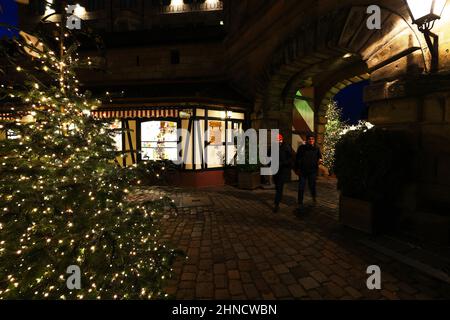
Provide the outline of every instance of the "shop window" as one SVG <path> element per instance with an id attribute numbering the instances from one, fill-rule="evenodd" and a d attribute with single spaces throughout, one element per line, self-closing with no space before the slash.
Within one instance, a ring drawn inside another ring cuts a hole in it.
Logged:
<path id="1" fill-rule="evenodd" d="M 226 125 L 225 121 L 208 121 L 208 137 L 206 150 L 207 160 L 207 168 L 215 168 L 222 167 L 225 161 L 225 153 L 226 129 Z"/>
<path id="2" fill-rule="evenodd" d="M 116 120 L 110 125 L 110 129 L 115 131 L 112 137 L 114 141 L 114 145 L 116 150 L 118 151 L 122 151 L 123 149 L 122 143 L 123 139 L 122 138 L 123 132 L 118 130 L 122 130 L 122 121 L 118 120 Z"/>
<path id="3" fill-rule="evenodd" d="M 149 121 L 141 123 L 141 152 L 142 160 L 147 161 L 170 160 L 175 162 L 178 158 L 178 147 L 177 126 L 177 122 L 161 121 Z"/>
<path id="4" fill-rule="evenodd" d="M 236 137 L 239 133 L 243 133 L 242 128 L 243 128 L 242 123 L 238 122 L 233 122 L 228 124 L 231 126 L 229 128 L 231 129 L 227 131 L 227 142 L 226 146 L 227 150 L 226 154 L 227 156 L 227 165 L 236 165 L 237 161 L 237 142 L 234 137 Z"/>

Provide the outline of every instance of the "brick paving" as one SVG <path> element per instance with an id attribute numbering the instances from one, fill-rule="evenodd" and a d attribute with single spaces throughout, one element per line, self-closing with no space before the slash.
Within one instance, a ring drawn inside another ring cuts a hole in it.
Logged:
<path id="1" fill-rule="evenodd" d="M 293 214 L 296 202 L 296 184 L 289 185 L 280 212 L 274 215 L 271 207 L 274 190 L 243 191 L 230 187 L 169 191 L 180 206 L 177 213 L 173 212 L 166 214 L 162 220 L 162 232 L 164 240 L 187 253 L 188 259 L 179 259 L 174 266 L 175 277 L 168 282 L 167 292 L 176 299 L 339 299 L 450 299 L 450 286 L 358 243 L 357 238 L 340 226 L 337 220 L 337 194 L 334 181 L 320 180 L 318 206 L 309 208 L 309 214 L 300 218 Z M 382 271 L 382 290 L 369 291 L 366 285 L 367 275 L 366 270 L 369 265 L 379 265 Z M 148 197 L 149 190 L 140 190 L 135 196 L 139 201 Z M 306 203 L 311 200 L 306 196 Z"/>

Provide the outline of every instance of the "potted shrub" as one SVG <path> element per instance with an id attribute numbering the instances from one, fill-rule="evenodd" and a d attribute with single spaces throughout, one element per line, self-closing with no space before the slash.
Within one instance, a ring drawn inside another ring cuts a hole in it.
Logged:
<path id="1" fill-rule="evenodd" d="M 235 186 L 239 185 L 238 184 L 238 169 L 236 166 L 226 165 L 224 168 L 224 180 L 226 185 Z"/>
<path id="2" fill-rule="evenodd" d="M 260 171 L 261 167 L 260 162 L 258 157 L 256 160 L 256 164 L 251 164 L 249 153 L 249 146 L 247 140 L 245 147 L 245 164 L 237 164 L 238 186 L 240 189 L 244 189 L 253 190 L 261 186 L 261 178 Z"/>
<path id="3" fill-rule="evenodd" d="M 243 165 L 239 165 L 237 166 L 238 172 L 238 187 L 241 189 L 245 189 L 252 190 L 256 189 L 261 186 L 260 166 L 255 164 L 254 165 L 250 164 L 247 164 Z"/>
<path id="4" fill-rule="evenodd" d="M 167 160 L 161 160 L 157 161 L 148 161 L 140 162 L 137 166 L 136 170 L 138 178 L 140 182 L 139 184 L 148 186 L 151 185 L 174 185 L 178 184 L 180 179 L 179 174 L 179 170 L 178 166 L 171 161 Z"/>
<path id="5" fill-rule="evenodd" d="M 237 155 L 234 156 L 233 161 L 228 161 L 227 162 L 226 157 L 224 152 L 219 152 L 218 151 L 217 156 L 222 159 L 224 181 L 226 185 L 235 186 L 239 185 L 238 184 L 238 170 L 235 164 Z"/>
<path id="6" fill-rule="evenodd" d="M 409 181 L 412 167 L 412 149 L 406 136 L 401 132 L 378 129 L 372 129 L 363 124 L 347 132 L 336 146 L 334 171 L 338 179 L 338 188 L 341 192 L 339 211 L 341 224 L 369 233 L 374 233 L 396 224 L 398 210 L 395 209 L 396 200 L 403 196 L 402 190 Z"/>

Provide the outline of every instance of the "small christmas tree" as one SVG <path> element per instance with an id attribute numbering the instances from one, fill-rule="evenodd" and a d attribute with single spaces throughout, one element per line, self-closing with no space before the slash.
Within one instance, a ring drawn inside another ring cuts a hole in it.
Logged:
<path id="1" fill-rule="evenodd" d="M 23 81 L 13 84 L 1 84 L 13 105 L 25 105 L 28 116 L 24 122 L 24 114 L 18 115 L 16 121 L 2 121 L 0 129 L 14 133 L 17 139 L 0 140 L 0 299 L 143 299 L 164 297 L 163 288 L 165 280 L 171 273 L 171 268 L 176 252 L 158 241 L 157 219 L 160 203 L 133 204 L 126 201 L 133 175 L 133 170 L 119 167 L 115 160 L 118 155 L 114 147 L 113 135 L 117 132 L 109 130 L 109 125 L 92 117 L 91 111 L 100 106 L 100 101 L 91 99 L 89 95 L 80 92 L 75 72 L 78 68 L 91 65 L 90 60 L 80 59 L 77 54 L 78 43 L 71 40 L 71 32 L 60 27 L 52 29 L 45 25 L 44 37 L 36 37 L 38 44 L 16 39 L 8 47 L 15 46 L 14 55 L 4 54 Z M 81 287 L 66 285 L 74 269 L 81 270 Z"/>
<path id="2" fill-rule="evenodd" d="M 325 134 L 324 138 L 323 149 L 324 166 L 328 168 L 331 172 L 334 167 L 335 151 L 336 145 L 342 136 L 342 131 L 346 128 L 346 124 L 341 120 L 342 116 L 342 112 L 335 101 L 330 101 L 327 111 L 326 116 L 327 122 L 325 130 Z"/>

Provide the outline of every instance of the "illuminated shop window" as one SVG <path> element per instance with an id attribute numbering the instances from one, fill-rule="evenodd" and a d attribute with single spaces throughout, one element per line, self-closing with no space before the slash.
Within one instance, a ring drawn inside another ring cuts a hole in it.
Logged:
<path id="1" fill-rule="evenodd" d="M 227 131 L 227 146 L 226 144 L 227 152 L 227 165 L 236 165 L 237 159 L 237 143 L 236 139 L 233 138 L 237 136 L 238 136 L 239 133 L 243 134 L 242 123 L 234 122 L 235 123 L 230 123 L 232 129 Z"/>
<path id="2" fill-rule="evenodd" d="M 113 136 L 114 144 L 116 150 L 118 151 L 122 151 L 123 147 L 122 146 L 122 138 L 123 132 L 121 131 L 116 131 Z M 116 120 L 111 124 L 110 129 L 115 130 L 121 130 L 122 128 L 122 123 L 120 120 Z"/>
<path id="3" fill-rule="evenodd" d="M 174 161 L 178 160 L 177 151 L 178 140 L 177 135 L 177 123 L 168 121 L 150 121 L 141 123 L 141 150 L 142 160 L 147 161 L 169 160 Z"/>
<path id="4" fill-rule="evenodd" d="M 225 151 L 226 129 L 226 125 L 225 121 L 220 121 L 212 120 L 208 122 L 208 137 L 206 150 L 207 158 L 207 162 L 208 168 L 215 168 L 222 167 L 224 163 L 225 159 Z"/>

